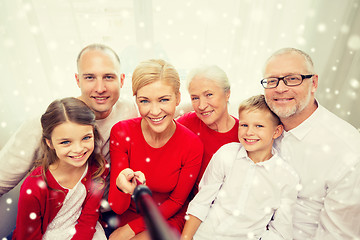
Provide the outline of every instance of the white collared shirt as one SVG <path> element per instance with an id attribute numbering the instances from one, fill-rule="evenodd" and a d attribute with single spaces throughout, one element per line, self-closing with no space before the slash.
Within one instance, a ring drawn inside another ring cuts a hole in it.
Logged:
<path id="1" fill-rule="evenodd" d="M 297 175 L 291 167 L 278 156 L 275 149 L 273 149 L 274 156 L 269 160 L 255 164 L 247 155 L 247 153 L 240 143 L 230 143 L 221 147 L 214 155 L 209 164 L 199 185 L 200 190 L 193 200 L 190 202 L 187 213 L 197 217 L 203 221 L 193 239 L 246 239 L 253 236 L 256 239 L 292 239 L 292 211 L 296 200 L 298 180 Z M 267 232 L 267 225 L 269 229 Z"/>
<path id="2" fill-rule="evenodd" d="M 300 183 L 302 187 L 299 192 L 294 215 L 294 239 L 304 240 L 305 239 L 322 239 L 326 240 L 337 239 L 360 239 L 360 135 L 358 131 L 350 125 L 319 105 L 317 109 L 310 117 L 297 127 L 285 133 L 276 145 L 280 150 L 281 156 L 293 167 L 300 177 Z"/>

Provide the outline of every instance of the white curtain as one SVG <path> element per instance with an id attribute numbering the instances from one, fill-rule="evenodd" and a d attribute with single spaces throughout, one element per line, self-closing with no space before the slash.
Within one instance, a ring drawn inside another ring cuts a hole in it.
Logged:
<path id="1" fill-rule="evenodd" d="M 217 64 L 226 71 L 232 84 L 231 88 L 230 111 L 235 117 L 238 103 L 249 96 L 263 92 L 261 85 L 263 63 L 272 52 L 284 47 L 296 47 L 308 52 L 313 58 L 319 78 L 318 100 L 330 110 L 360 129 L 359 93 L 360 85 L 360 0 L 229 0 L 180 0 L 176 1 L 160 0 L 0 0 L 0 11 L 0 150 L 22 122 L 34 115 L 42 113 L 49 103 L 54 99 L 67 96 L 78 96 L 80 92 L 76 85 L 75 78 L 77 54 L 85 45 L 96 42 L 103 43 L 110 46 L 119 54 L 122 61 L 122 70 L 126 75 L 126 81 L 121 93 L 123 97 L 131 98 L 130 84 L 132 71 L 139 61 L 149 58 L 163 58 L 171 62 L 179 71 L 182 81 L 182 101 L 189 101 L 185 86 L 186 73 L 192 68 L 202 63 Z M 6 195 L 0 199 L 0 216 L 6 216 L 0 220 L 0 237 L 15 223 L 16 199 L 9 201 Z"/>

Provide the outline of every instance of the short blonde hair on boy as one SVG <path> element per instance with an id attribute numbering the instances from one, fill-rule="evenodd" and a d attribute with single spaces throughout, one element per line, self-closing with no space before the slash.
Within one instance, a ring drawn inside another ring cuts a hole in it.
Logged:
<path id="1" fill-rule="evenodd" d="M 163 81 L 173 87 L 173 89 L 176 94 L 179 93 L 180 85 L 180 80 L 179 75 L 177 71 L 174 66 L 167 62 L 161 59 L 152 59 L 145 61 L 141 62 L 135 69 L 132 76 L 132 86 L 133 96 L 137 95 L 138 90 L 143 87 L 156 81 Z"/>
<path id="2" fill-rule="evenodd" d="M 240 103 L 238 111 L 239 117 L 240 115 L 240 113 L 245 110 L 251 110 L 249 111 L 256 110 L 260 110 L 267 111 L 270 113 L 271 113 L 273 120 L 276 125 L 278 125 L 282 124 L 281 121 L 277 115 L 270 109 L 265 100 L 265 96 L 262 94 L 254 96 L 253 96 L 245 100 L 241 103 Z"/>

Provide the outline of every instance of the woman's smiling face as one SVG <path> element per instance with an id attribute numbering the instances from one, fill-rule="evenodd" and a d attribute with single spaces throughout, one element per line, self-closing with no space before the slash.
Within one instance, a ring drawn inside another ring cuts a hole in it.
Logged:
<path id="1" fill-rule="evenodd" d="M 222 118 L 226 118 L 228 112 L 227 107 L 227 103 L 229 99 L 230 95 L 230 91 L 226 91 L 221 87 L 214 81 L 201 77 L 195 77 L 189 85 L 189 93 L 191 97 L 192 106 L 198 118 L 202 120 L 210 129 L 215 129 L 217 124 L 221 122 Z"/>
<path id="2" fill-rule="evenodd" d="M 172 86 L 162 81 L 159 80 L 142 87 L 137 91 L 136 98 L 136 102 L 141 116 L 144 122 L 150 129 L 156 133 L 162 133 L 171 128 L 176 108 L 176 107 L 180 102 L 180 94 L 175 92 L 173 86 Z"/>

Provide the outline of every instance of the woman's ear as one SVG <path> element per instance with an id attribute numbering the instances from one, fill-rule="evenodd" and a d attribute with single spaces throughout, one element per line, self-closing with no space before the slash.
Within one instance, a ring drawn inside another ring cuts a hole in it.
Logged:
<path id="1" fill-rule="evenodd" d="M 230 92 L 231 94 L 230 89 L 225 92 L 227 102 L 229 102 L 230 94 Z"/>
<path id="2" fill-rule="evenodd" d="M 284 126 L 281 124 L 280 124 L 276 126 L 275 131 L 273 137 L 274 140 L 280 136 L 281 136 L 282 133 L 284 129 Z"/>
<path id="3" fill-rule="evenodd" d="M 51 140 L 50 140 L 46 138 L 45 139 L 46 143 L 50 149 L 54 149 L 53 145 L 52 144 Z"/>
<path id="4" fill-rule="evenodd" d="M 177 107 L 180 103 L 181 99 L 181 94 L 179 91 L 176 95 L 176 105 Z"/>

